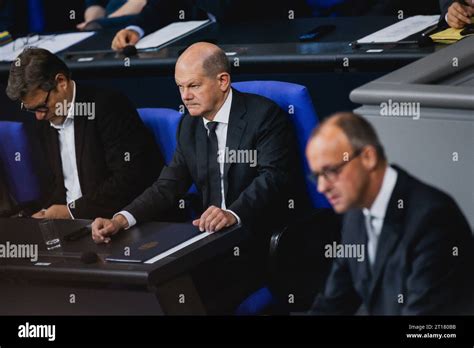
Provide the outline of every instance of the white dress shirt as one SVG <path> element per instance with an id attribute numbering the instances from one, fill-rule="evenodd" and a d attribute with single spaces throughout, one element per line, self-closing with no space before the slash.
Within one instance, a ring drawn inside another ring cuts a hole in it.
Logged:
<path id="1" fill-rule="evenodd" d="M 129 26 L 128 26 L 124 29 L 131 30 L 132 30 L 138 33 L 140 40 L 144 35 L 144 30 L 139 26 L 135 25 L 131 25 Z"/>
<path id="2" fill-rule="evenodd" d="M 373 266 L 376 256 L 378 240 L 381 233 L 387 209 L 392 193 L 396 183 L 398 174 L 394 168 L 387 166 L 384 176 L 381 188 L 374 201 L 370 209 L 363 208 L 363 213 L 365 217 L 368 237 L 367 247 L 370 265 Z"/>
<path id="3" fill-rule="evenodd" d="M 217 138 L 218 144 L 218 150 L 220 154 L 224 154 L 226 146 L 227 140 L 227 133 L 230 114 L 232 102 L 233 95 L 232 94 L 232 88 L 230 91 L 224 103 L 214 117 L 213 121 L 218 123 L 215 130 Z M 238 224 L 240 224 L 241 220 L 237 214 L 232 211 L 227 209 L 226 205 L 224 187 L 224 161 L 219 161 L 219 165 L 221 180 L 220 179 L 221 187 L 221 194 L 222 196 L 221 209 L 229 212 L 233 214 L 236 219 Z M 120 214 L 124 216 L 128 222 L 129 228 L 136 224 L 136 220 L 133 215 L 126 211 L 121 211 L 113 216 Z M 207 126 L 210 121 L 203 117 L 203 122 L 209 136 L 209 130 Z"/>
<path id="4" fill-rule="evenodd" d="M 62 125 L 49 124 L 54 128 L 58 130 L 58 136 L 64 183 L 66 191 L 66 202 L 68 204 L 82 197 L 82 194 L 79 180 L 76 157 L 75 139 L 74 128 L 74 106 L 76 94 L 76 86 L 74 81 L 72 81 L 73 85 L 73 95 L 70 108 L 69 107 L 67 116 Z M 69 212 L 72 218 L 74 218 L 70 211 L 68 206 Z"/>

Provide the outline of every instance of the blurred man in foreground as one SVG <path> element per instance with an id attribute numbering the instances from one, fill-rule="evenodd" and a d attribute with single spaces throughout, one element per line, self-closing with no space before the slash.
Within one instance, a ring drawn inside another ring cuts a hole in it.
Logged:
<path id="1" fill-rule="evenodd" d="M 416 315 L 472 313 L 472 267 L 473 243 L 470 227 L 457 205 L 451 197 L 435 188 L 422 183 L 397 166 L 389 166 L 384 151 L 372 126 L 363 117 L 350 113 L 339 113 L 325 120 L 314 132 L 307 146 L 307 156 L 310 167 L 316 176 L 319 191 L 326 195 L 336 212 L 345 213 L 342 232 L 341 244 L 328 249 L 327 257 L 334 258 L 331 272 L 324 292 L 317 297 L 312 309 L 313 314 L 347 315 L 355 313 L 362 304 L 370 315 Z"/>

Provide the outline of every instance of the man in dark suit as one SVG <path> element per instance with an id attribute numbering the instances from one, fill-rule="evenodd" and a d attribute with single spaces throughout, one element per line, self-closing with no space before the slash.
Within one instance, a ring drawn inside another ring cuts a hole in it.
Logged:
<path id="1" fill-rule="evenodd" d="M 346 315 L 355 313 L 362 304 L 369 314 L 381 315 L 473 314 L 473 286 L 472 281 L 473 257 L 473 241 L 470 227 L 453 199 L 446 194 L 419 181 L 397 166 L 389 166 L 382 147 L 373 128 L 363 117 L 350 113 L 340 113 L 329 118 L 316 129 L 307 147 L 307 155 L 310 167 L 317 177 L 318 189 L 326 195 L 336 212 L 345 214 L 343 224 L 341 245 L 326 245 L 325 256 L 333 258 L 333 264 L 324 293 L 317 296 L 312 309 L 313 314 Z"/>
<path id="2" fill-rule="evenodd" d="M 451 27 L 457 29 L 463 28 L 467 25 L 472 23 L 472 19 L 470 18 L 474 16 L 474 1 L 472 0 L 459 1 L 455 0 L 439 0 L 441 11 L 440 23 L 444 24 L 447 23 Z"/>
<path id="3" fill-rule="evenodd" d="M 77 85 L 72 79 L 68 67 L 56 56 L 44 49 L 27 49 L 11 65 L 7 94 L 13 100 L 21 100 L 23 109 L 34 113 L 37 120 L 40 139 L 50 171 L 48 188 L 41 203 L 44 209 L 34 214 L 35 218 L 69 219 L 74 218 L 94 218 L 98 215 L 111 217 L 113 213 L 139 194 L 156 179 L 163 165 L 163 160 L 152 138 L 128 98 L 120 93 L 104 89 L 98 89 Z"/>
<path id="4" fill-rule="evenodd" d="M 262 279 L 257 279 L 263 271 L 271 230 L 287 222 L 294 210 L 288 199 L 295 199 L 295 207 L 301 207 L 304 203 L 292 186 L 301 181 L 296 180 L 296 144 L 289 118 L 275 103 L 263 97 L 238 92 L 230 87 L 229 60 L 221 49 L 209 43 L 198 43 L 191 46 L 181 55 L 176 64 L 175 79 L 188 113 L 181 120 L 177 134 L 177 146 L 172 162 L 164 168 L 158 180 L 141 195 L 110 220 L 99 218 L 94 221 L 92 228 L 93 239 L 98 243 L 109 242 L 114 234 L 137 223 L 159 218 L 160 214 L 179 201 L 194 181 L 201 196 L 203 213 L 192 223 L 203 231 L 215 232 L 227 227 L 240 223 L 253 233 L 238 258 L 233 256 L 229 258 L 237 261 L 221 262 L 217 264 L 216 274 L 237 275 L 231 280 L 221 281 L 208 277 L 207 285 L 235 287 L 247 282 L 249 286 L 241 291 L 240 296 Z M 224 291 L 216 291 L 216 296 L 223 295 Z M 229 263 L 234 263 L 235 269 L 230 269 Z M 255 276 L 255 282 L 249 280 Z"/>
<path id="5" fill-rule="evenodd" d="M 102 242 L 115 233 L 136 223 L 156 218 L 157 214 L 176 204 L 194 182 L 200 191 L 205 212 L 193 223 L 201 229 L 213 232 L 240 222 L 252 228 L 259 220 L 264 221 L 264 216 L 273 216 L 266 222 L 267 226 L 276 225 L 288 215 L 287 199 L 290 185 L 290 179 L 294 172 L 291 156 L 295 141 L 287 115 L 273 102 L 263 97 L 238 92 L 230 87 L 229 63 L 224 52 L 215 45 L 208 43 L 198 43 L 191 46 L 181 55 L 176 64 L 175 79 L 188 112 L 180 122 L 177 137 L 177 148 L 170 166 L 165 167 L 157 181 L 123 210 L 133 216 L 118 214 L 111 220 L 96 219 L 92 233 L 96 242 Z M 237 154 L 245 158 L 239 162 Z"/>

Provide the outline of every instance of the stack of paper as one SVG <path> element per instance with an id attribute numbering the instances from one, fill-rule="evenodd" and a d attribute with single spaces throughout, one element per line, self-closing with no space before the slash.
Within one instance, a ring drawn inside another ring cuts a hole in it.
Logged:
<path id="1" fill-rule="evenodd" d="M 390 43 L 399 41 L 409 36 L 417 33 L 435 24 L 439 21 L 439 15 L 425 16 L 421 15 L 417 15 L 398 22 L 392 25 L 367 36 L 356 41 L 359 43 Z"/>
<path id="2" fill-rule="evenodd" d="M 85 32 L 83 33 L 72 33 L 52 35 L 37 35 L 19 38 L 12 42 L 4 46 L 0 47 L 0 61 L 13 61 L 25 48 L 30 47 L 43 48 L 48 50 L 53 53 L 56 53 L 78 43 L 95 34 L 95 32 Z"/>
<path id="3" fill-rule="evenodd" d="M 171 42 L 182 37 L 198 30 L 211 23 L 211 20 L 203 20 L 201 21 L 190 21 L 178 22 L 172 23 L 144 37 L 137 43 L 136 47 L 137 49 L 156 48 L 163 45 Z"/>

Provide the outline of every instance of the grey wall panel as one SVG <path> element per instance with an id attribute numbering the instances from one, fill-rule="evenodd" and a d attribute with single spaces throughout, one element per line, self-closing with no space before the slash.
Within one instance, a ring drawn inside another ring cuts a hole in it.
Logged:
<path id="1" fill-rule="evenodd" d="M 449 194 L 456 200 L 472 227 L 474 227 L 474 117 L 468 116 L 474 112 L 470 111 L 459 112 L 459 110 L 421 109 L 421 117 L 417 120 L 407 117 L 380 116 L 380 108 L 376 106 L 364 106 L 355 111 L 367 118 L 374 126 L 386 150 L 390 162 L 398 164 L 423 181 L 441 189 Z M 449 117 L 454 114 L 458 117 Z"/>

